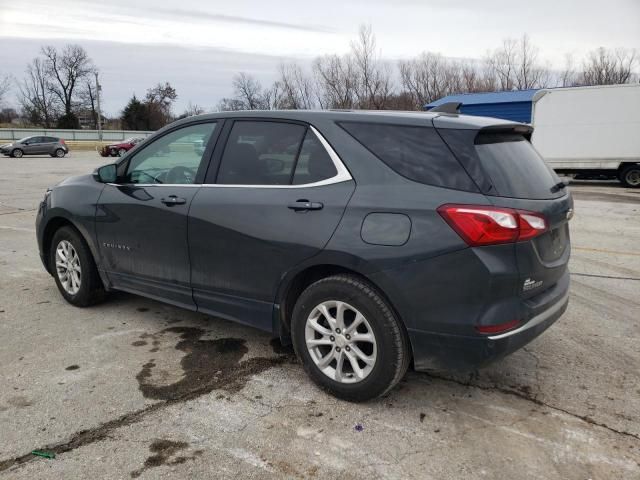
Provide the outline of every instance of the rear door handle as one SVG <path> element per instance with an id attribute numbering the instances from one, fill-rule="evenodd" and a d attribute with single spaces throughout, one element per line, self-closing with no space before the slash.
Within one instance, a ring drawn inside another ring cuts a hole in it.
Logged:
<path id="1" fill-rule="evenodd" d="M 182 205 L 186 203 L 186 199 L 172 195 L 168 196 L 170 197 L 160 199 L 162 200 L 160 201 L 167 206 Z"/>
<path id="2" fill-rule="evenodd" d="M 288 208 L 297 211 L 320 210 L 323 208 L 323 203 L 319 202 L 311 202 L 307 200 L 299 200 L 294 203 L 288 205 Z"/>

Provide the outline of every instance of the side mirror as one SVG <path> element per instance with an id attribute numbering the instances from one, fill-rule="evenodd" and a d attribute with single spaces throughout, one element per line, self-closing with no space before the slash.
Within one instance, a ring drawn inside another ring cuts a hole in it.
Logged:
<path id="1" fill-rule="evenodd" d="M 98 168 L 94 171 L 93 175 L 96 180 L 102 183 L 115 183 L 117 179 L 117 171 L 116 164 L 110 164 Z"/>

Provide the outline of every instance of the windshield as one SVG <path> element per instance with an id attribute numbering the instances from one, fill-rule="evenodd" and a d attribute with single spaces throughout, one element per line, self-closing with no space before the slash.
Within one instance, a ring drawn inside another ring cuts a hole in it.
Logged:
<path id="1" fill-rule="evenodd" d="M 31 139 L 33 137 L 25 137 L 21 139 L 16 142 L 17 143 L 24 143 L 26 141 Z"/>

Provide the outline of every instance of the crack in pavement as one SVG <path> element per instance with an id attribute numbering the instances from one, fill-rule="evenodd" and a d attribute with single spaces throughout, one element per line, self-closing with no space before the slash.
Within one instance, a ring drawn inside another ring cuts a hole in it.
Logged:
<path id="1" fill-rule="evenodd" d="M 431 372 L 421 372 L 425 375 L 434 379 L 448 382 L 467 387 L 476 388 L 485 391 L 493 391 L 516 397 L 533 403 L 565 414 L 585 422 L 591 425 L 600 427 L 608 430 L 613 433 L 632 438 L 636 440 L 640 440 L 640 435 L 622 430 L 619 430 L 603 423 L 597 421 L 585 415 L 581 415 L 547 403 L 537 398 L 517 390 L 501 387 L 495 384 L 486 386 L 469 382 L 465 382 L 454 378 L 444 376 Z"/>
<path id="2" fill-rule="evenodd" d="M 137 411 L 128 413 L 92 428 L 75 433 L 68 441 L 44 446 L 36 449 L 43 451 L 51 452 L 57 455 L 72 451 L 78 448 L 110 438 L 110 434 L 121 427 L 135 424 L 148 415 L 176 404 L 188 401 L 210 392 L 216 388 L 210 384 L 206 384 L 198 388 L 194 389 L 174 397 L 150 405 Z M 290 355 L 283 355 L 271 358 L 255 357 L 240 363 L 235 373 L 241 379 L 245 373 L 249 375 L 262 372 L 268 369 L 291 361 Z M 37 458 L 39 458 L 29 453 L 20 456 L 0 461 L 0 473 L 14 466 L 25 464 Z M 234 389 L 234 380 L 224 385 L 223 389 Z M 269 364 L 267 368 L 263 368 L 268 360 Z"/>

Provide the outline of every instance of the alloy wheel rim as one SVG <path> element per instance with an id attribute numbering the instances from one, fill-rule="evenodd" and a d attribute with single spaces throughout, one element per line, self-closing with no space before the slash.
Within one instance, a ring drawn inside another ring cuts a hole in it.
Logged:
<path id="1" fill-rule="evenodd" d="M 80 260 L 76 250 L 70 242 L 66 240 L 61 240 L 56 249 L 55 259 L 57 275 L 64 290 L 71 295 L 75 295 L 79 290 L 81 286 L 81 269 Z"/>
<path id="2" fill-rule="evenodd" d="M 21 150 L 16 150 L 16 152 L 14 154 L 15 157 L 20 158 L 21 158 L 23 154 Z"/>
<path id="3" fill-rule="evenodd" d="M 56 152 L 57 158 L 58 156 L 60 158 L 64 156 L 64 151 L 60 149 L 59 148 Z"/>
<path id="4" fill-rule="evenodd" d="M 377 357 L 377 344 L 374 332 L 364 315 L 352 306 L 344 302 L 333 300 L 321 302 L 313 309 L 307 319 L 305 329 L 305 341 L 308 352 L 315 365 L 328 377 L 340 383 L 357 383 L 368 377 L 375 365 Z"/>

